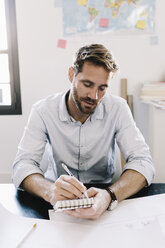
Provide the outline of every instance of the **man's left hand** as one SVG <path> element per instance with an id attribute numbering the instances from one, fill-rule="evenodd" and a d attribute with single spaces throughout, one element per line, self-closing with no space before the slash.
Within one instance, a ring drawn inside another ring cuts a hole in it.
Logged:
<path id="1" fill-rule="evenodd" d="M 64 213 L 68 215 L 84 219 L 92 219 L 94 220 L 98 218 L 105 212 L 108 207 L 111 200 L 110 197 L 109 193 L 105 190 L 92 187 L 87 192 L 89 197 L 93 197 L 94 199 L 94 204 L 92 207 L 88 208 L 80 208 L 73 210 L 65 210 Z"/>

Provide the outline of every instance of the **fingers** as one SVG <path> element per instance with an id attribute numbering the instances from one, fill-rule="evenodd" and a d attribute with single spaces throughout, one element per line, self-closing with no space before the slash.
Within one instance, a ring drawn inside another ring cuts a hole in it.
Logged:
<path id="1" fill-rule="evenodd" d="M 92 187 L 88 189 L 87 192 L 89 198 L 92 197 L 96 196 L 97 192 L 98 194 L 98 189 L 93 187 Z"/>
<path id="2" fill-rule="evenodd" d="M 93 206 L 89 208 L 83 208 L 85 209 L 81 208 L 83 209 L 79 208 L 74 210 L 65 210 L 63 211 L 64 213 L 65 214 L 79 218 L 83 219 L 87 219 L 94 220 L 98 218 L 101 214 L 99 210 L 95 204 L 94 206 Z"/>
<path id="3" fill-rule="evenodd" d="M 77 197 L 82 199 L 83 193 L 86 189 L 85 186 L 74 177 L 66 175 L 63 175 L 59 177 L 55 183 L 56 188 L 55 189 L 55 193 L 59 195 L 63 196 L 69 199 L 77 198 Z"/>
<path id="4" fill-rule="evenodd" d="M 79 208 L 74 210 L 70 210 L 64 211 L 65 214 L 80 218 L 85 219 L 89 219 L 94 220 L 96 219 L 106 211 L 107 207 L 109 204 L 109 199 L 107 199 L 107 192 L 104 190 L 96 188 L 91 188 L 87 191 L 89 197 L 93 197 L 94 199 L 94 204 L 92 207 L 88 208 Z"/>
<path id="5" fill-rule="evenodd" d="M 65 214 L 79 218 L 84 219 L 89 219 L 94 220 L 98 218 L 101 214 L 100 204 L 99 203 L 97 197 L 99 190 L 96 188 L 93 187 L 87 190 L 88 197 L 94 197 L 94 205 L 92 207 L 88 208 L 78 208 L 74 210 L 65 210 L 63 211 L 64 213 Z"/>
<path id="6" fill-rule="evenodd" d="M 82 184 L 84 183 L 82 183 L 76 178 L 72 176 L 63 175 L 59 177 L 61 178 L 61 179 L 71 184 L 75 187 L 82 193 L 84 193 L 86 191 L 86 187 Z"/>

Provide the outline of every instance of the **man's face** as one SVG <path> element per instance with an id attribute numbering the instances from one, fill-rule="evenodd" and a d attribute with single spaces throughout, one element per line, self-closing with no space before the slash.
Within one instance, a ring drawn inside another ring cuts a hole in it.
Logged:
<path id="1" fill-rule="evenodd" d="M 77 108 L 81 113 L 89 115 L 92 114 L 95 109 L 102 99 L 106 92 L 106 90 L 108 86 L 108 82 L 110 75 L 110 73 L 103 68 L 104 67 L 94 65 L 86 62 L 83 66 L 83 70 L 75 76 L 74 77 L 74 73 L 72 70 L 73 75 L 69 78 L 72 83 L 71 91 L 72 97 L 72 98 Z M 69 69 L 73 70 L 73 67 Z"/>

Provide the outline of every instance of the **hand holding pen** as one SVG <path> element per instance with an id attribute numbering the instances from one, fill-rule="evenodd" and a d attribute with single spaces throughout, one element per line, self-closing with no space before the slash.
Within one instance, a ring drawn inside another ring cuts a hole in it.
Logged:
<path id="1" fill-rule="evenodd" d="M 74 176 L 70 171 L 67 166 L 63 163 L 62 162 L 62 166 L 66 173 L 71 176 Z M 84 195 L 87 199 L 88 197 L 88 195 L 86 191 L 85 190 Z"/>
<path id="2" fill-rule="evenodd" d="M 66 171 L 67 175 L 65 175 L 65 173 L 59 177 L 58 178 L 53 185 L 51 182 L 50 186 L 49 201 L 53 206 L 55 205 L 57 201 L 62 200 L 66 200 L 80 198 L 84 195 L 87 197 L 88 196 L 86 192 L 86 195 L 84 193 L 86 190 L 85 186 L 75 177 L 72 174 L 68 169 L 67 166 L 63 165 L 64 170 Z"/>

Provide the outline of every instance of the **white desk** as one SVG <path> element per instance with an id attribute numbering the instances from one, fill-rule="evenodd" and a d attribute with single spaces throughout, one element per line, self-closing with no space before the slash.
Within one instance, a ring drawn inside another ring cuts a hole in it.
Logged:
<path id="1" fill-rule="evenodd" d="M 30 227 L 35 223 L 37 223 L 37 227 L 24 243 L 21 247 L 24 248 L 55 248 L 100 248 L 100 246 L 107 247 L 112 247 L 119 248 L 123 247 L 132 248 L 147 247 L 154 248 L 156 247 L 161 248 L 165 248 L 165 194 L 160 194 L 136 199 L 126 200 L 119 204 L 118 208 L 111 212 L 105 212 L 98 220 L 94 221 L 84 220 L 72 218 L 68 216 L 61 216 L 57 214 L 54 221 L 24 217 L 13 214 L 9 212 L 0 204 L 0 218 L 1 222 L 0 229 L 0 242 L 1 248 L 14 248 Z"/>

